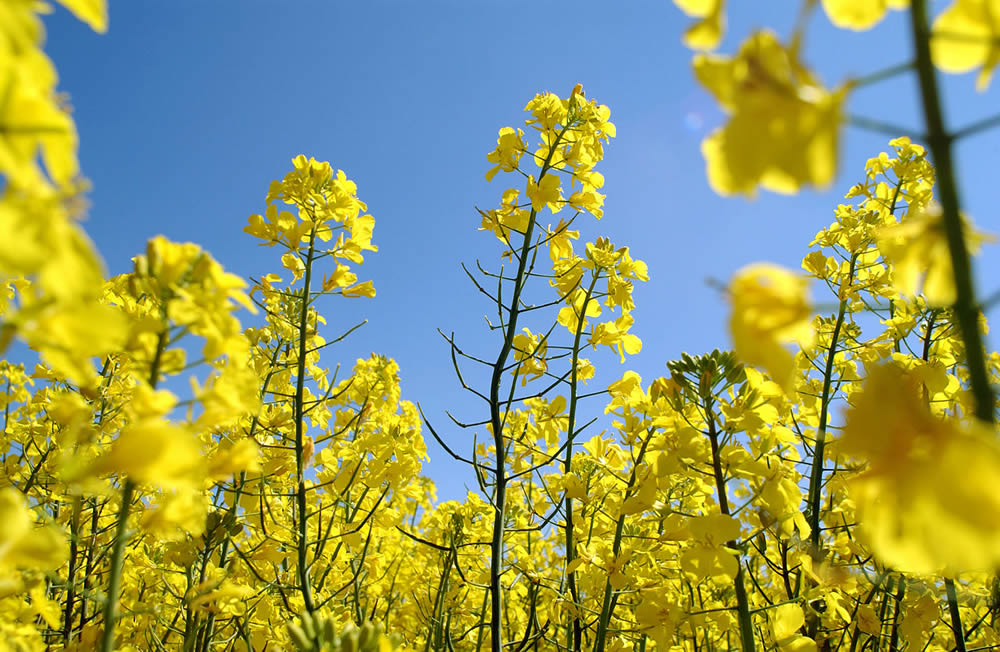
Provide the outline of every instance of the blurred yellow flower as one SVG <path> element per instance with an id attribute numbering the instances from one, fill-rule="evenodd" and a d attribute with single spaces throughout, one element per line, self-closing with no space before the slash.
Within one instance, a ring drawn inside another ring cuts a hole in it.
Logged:
<path id="1" fill-rule="evenodd" d="M 700 50 L 710 50 L 717 47 L 722 38 L 725 28 L 725 0 L 674 0 L 675 4 L 688 15 L 699 19 L 688 28 L 683 37 L 684 44 L 690 48 Z"/>
<path id="2" fill-rule="evenodd" d="M 809 71 L 799 64 L 796 49 L 784 47 L 773 33 L 761 30 L 744 41 L 738 56 L 698 55 L 693 62 L 694 72 L 700 83 L 713 95 L 730 118 L 728 123 L 708 136 L 702 143 L 709 183 L 713 190 L 722 195 L 739 194 L 753 195 L 758 185 L 779 193 L 795 193 L 803 185 L 825 186 L 832 182 L 836 169 L 841 109 L 846 93 L 845 87 L 832 92 L 822 87 Z"/>
<path id="3" fill-rule="evenodd" d="M 927 405 L 927 388 L 919 376 L 892 365 L 873 367 L 860 392 L 854 396 L 848 413 L 839 451 L 869 462 L 867 470 L 851 482 L 851 495 L 857 506 L 861 530 L 875 555 L 884 563 L 907 573 L 954 573 L 992 568 L 1000 559 L 1000 498 L 993 489 L 1000 483 L 1000 450 L 994 430 L 977 421 L 935 418 Z"/>
<path id="4" fill-rule="evenodd" d="M 955 0 L 936 20 L 933 24 L 931 45 L 934 64 L 942 70 L 952 73 L 964 73 L 981 66 L 976 88 L 982 92 L 989 84 L 994 69 L 1000 61 L 1000 0 Z"/>
<path id="5" fill-rule="evenodd" d="M 729 325 L 735 353 L 745 363 L 763 368 L 788 394 L 792 391 L 795 366 L 793 354 L 785 348 L 784 344 L 793 342 L 803 346 L 810 345 L 814 335 L 811 324 L 811 311 L 807 291 L 807 280 L 791 271 L 772 264 L 758 263 L 745 267 L 737 272 L 730 283 L 729 292 L 732 307 Z"/>
<path id="6" fill-rule="evenodd" d="M 940 206 L 932 203 L 927 210 L 913 213 L 900 223 L 880 229 L 877 234 L 878 245 L 885 258 L 893 264 L 893 283 L 901 294 L 911 297 L 923 294 L 929 305 L 947 306 L 955 301 L 955 289 L 951 258 Z M 995 240 L 992 236 L 975 230 L 963 219 L 965 240 L 970 253 L 975 254 L 982 243 Z"/>
<path id="7" fill-rule="evenodd" d="M 840 28 L 860 31 L 869 29 L 882 20 L 890 8 L 900 10 L 909 7 L 909 0 L 822 0 L 822 5 L 831 22 L 836 26 Z"/>

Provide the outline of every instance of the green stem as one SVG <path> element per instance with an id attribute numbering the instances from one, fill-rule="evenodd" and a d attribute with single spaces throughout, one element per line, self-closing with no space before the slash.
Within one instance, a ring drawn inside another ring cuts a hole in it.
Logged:
<path id="1" fill-rule="evenodd" d="M 818 549 L 820 537 L 820 507 L 822 492 L 822 472 L 825 453 L 826 433 L 833 377 L 833 370 L 839 337 L 845 318 L 848 304 L 847 292 L 853 280 L 857 258 L 857 253 L 851 256 L 847 286 L 841 285 L 840 293 L 842 297 L 839 304 L 837 317 L 831 338 L 824 373 L 820 415 L 813 455 L 813 463 L 810 476 L 808 496 L 810 535 L 810 541 L 814 549 Z"/>
<path id="2" fill-rule="evenodd" d="M 931 56 L 926 0 L 913 0 L 911 8 L 911 33 L 915 50 L 918 76 L 927 131 L 927 140 L 935 164 L 939 199 L 942 210 L 942 219 L 951 260 L 956 291 L 956 298 L 953 308 L 965 346 L 971 388 L 975 403 L 975 416 L 984 422 L 994 423 L 995 396 L 989 382 L 985 358 L 984 345 L 979 328 L 979 314 L 969 252 L 965 241 L 960 213 L 960 204 L 951 149 L 953 138 L 945 128 L 936 76 Z"/>
<path id="3" fill-rule="evenodd" d="M 104 627 L 101 648 L 101 652 L 112 652 L 114 648 L 115 630 L 119 615 L 119 597 L 121 590 L 124 553 L 127 541 L 127 524 L 131 502 L 135 488 L 135 483 L 128 478 L 123 485 L 121 499 L 122 503 L 118 515 L 115 540 L 110 563 L 110 578 L 107 596 L 103 613 Z"/>
<path id="4" fill-rule="evenodd" d="M 493 498 L 494 520 L 490 548 L 491 652 L 502 652 L 503 614 L 501 581 L 505 527 L 506 490 L 508 479 L 506 475 L 506 452 L 503 435 L 504 418 L 501 414 L 501 404 L 500 393 L 502 376 L 512 349 L 520 312 L 520 299 L 525 283 L 525 271 L 532 244 L 532 238 L 536 222 L 537 212 L 533 207 L 525 230 L 516 274 L 513 278 L 514 284 L 504 341 L 492 370 L 490 385 L 490 420 L 496 457 L 494 494 Z M 570 125 L 566 125 L 557 135 L 541 168 L 539 175 L 539 183 L 548 171 L 552 156 Z"/>
<path id="5" fill-rule="evenodd" d="M 112 652 L 114 648 L 115 631 L 119 615 L 119 607 L 124 559 L 124 553 L 128 538 L 127 523 L 132 500 L 137 485 L 128 477 L 122 486 L 121 505 L 117 519 L 115 536 L 110 563 L 110 575 L 108 591 L 103 612 L 104 629 L 102 635 L 101 652 Z M 168 333 L 166 329 L 159 333 L 155 354 L 151 364 L 149 383 L 154 390 L 158 382 L 160 366 L 168 338 Z"/>
<path id="6" fill-rule="evenodd" d="M 979 314 L 969 252 L 965 242 L 959 199 L 951 148 L 954 137 L 947 132 L 944 122 L 936 76 L 930 50 L 930 32 L 927 14 L 926 0 L 913 0 L 911 8 L 911 34 L 916 56 L 917 68 L 928 141 L 936 169 L 939 199 L 942 210 L 942 219 L 951 260 L 956 293 L 956 298 L 953 308 L 965 346 L 970 383 L 975 405 L 974 413 L 977 418 L 991 425 L 994 421 L 995 396 L 989 382 L 983 343 L 979 328 Z M 957 652 L 966 652 L 964 633 L 953 580 L 946 577 L 945 585 Z"/>
<path id="7" fill-rule="evenodd" d="M 905 577 L 900 573 L 898 580 L 897 592 L 895 598 L 894 611 L 889 646 L 889 652 L 897 652 L 898 646 L 898 629 L 900 613 L 903 600 L 905 593 Z"/>
<path id="8" fill-rule="evenodd" d="M 613 610 L 613 588 L 608 577 L 605 583 L 605 587 L 601 611 L 598 623 L 594 652 L 604 652 L 606 644 L 606 638 L 610 623 Z M 651 440 L 654 430 L 650 429 L 642 443 L 638 454 L 631 470 L 628 484 L 623 498 L 623 502 L 629 498 L 635 488 L 638 478 L 638 470 L 644 459 L 647 447 Z M 623 510 L 617 520 L 612 552 L 615 563 L 621 552 L 621 544 L 623 536 L 626 515 Z"/>
<path id="9" fill-rule="evenodd" d="M 966 652 L 967 649 L 965 639 L 964 628 L 961 619 L 954 580 L 951 578 L 945 578 L 945 586 L 951 624 L 956 645 L 955 650 L 958 652 Z"/>
<path id="10" fill-rule="evenodd" d="M 913 70 L 915 66 L 915 62 L 911 60 L 863 76 L 856 79 L 851 82 L 851 86 L 856 89 L 864 86 L 871 85 Z"/>
<path id="11" fill-rule="evenodd" d="M 737 552 L 738 571 L 734 581 L 734 585 L 737 601 L 737 612 L 741 643 L 741 651 L 746 652 L 754 652 L 755 648 L 752 622 L 744 580 L 744 574 L 741 555 Z M 720 449 L 714 416 L 711 412 L 710 403 L 705 409 L 709 429 L 708 434 L 711 444 L 713 473 L 719 498 L 720 512 L 725 515 L 730 515 L 726 486 L 721 461 Z M 738 544 L 735 540 L 726 545 L 738 552 Z"/>
<path id="12" fill-rule="evenodd" d="M 306 494 L 304 468 L 304 391 L 306 370 L 307 334 L 310 298 L 311 275 L 315 251 L 316 230 L 314 225 L 309 238 L 309 247 L 304 267 L 304 284 L 302 292 L 299 331 L 296 389 L 294 408 L 295 418 L 296 480 L 297 478 L 296 502 L 298 534 L 297 541 L 297 573 L 306 611 L 311 614 L 315 609 L 310 585 L 307 554 L 308 542 Z"/>
<path id="13" fill-rule="evenodd" d="M 80 533 L 80 521 L 82 510 L 82 497 L 76 496 L 73 500 L 70 524 L 70 543 L 69 564 L 67 574 L 67 593 L 63 619 L 63 639 L 64 645 L 69 646 L 72 640 L 73 626 L 73 610 L 76 592 L 76 580 L 75 575 L 78 564 L 78 544 Z"/>
<path id="14" fill-rule="evenodd" d="M 578 320 L 572 351 L 570 387 L 570 396 L 567 427 L 567 443 L 563 468 L 564 473 L 569 474 L 572 469 L 573 443 L 577 403 L 578 381 L 578 362 L 581 342 L 588 306 L 600 274 L 595 271 L 585 297 Z M 576 583 L 575 574 L 568 574 L 568 587 L 575 606 L 573 620 L 567 636 L 570 649 L 579 650 L 582 644 L 582 624 L 580 619 L 578 606 L 580 602 Z M 566 522 L 565 535 L 566 565 L 571 564 L 575 557 L 573 502 L 571 496 L 566 496 L 564 504 Z"/>

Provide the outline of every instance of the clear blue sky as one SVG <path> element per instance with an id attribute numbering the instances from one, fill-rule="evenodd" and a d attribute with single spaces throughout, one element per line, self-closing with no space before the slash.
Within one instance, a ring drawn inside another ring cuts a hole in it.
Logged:
<path id="1" fill-rule="evenodd" d="M 606 209 L 604 220 L 581 219 L 584 239 L 606 235 L 648 263 L 652 281 L 636 289 L 635 331 L 645 348 L 623 366 L 605 349 L 590 356 L 602 372 L 595 389 L 631 367 L 647 381 L 666 372 L 665 361 L 727 345 L 724 302 L 704 279 L 724 279 L 746 263 L 765 259 L 797 268 L 813 235 L 831 221 L 834 207 L 862 174 L 864 161 L 886 148 L 887 135 L 845 129 L 839 177 L 829 191 L 785 197 L 764 193 L 753 201 L 716 197 L 706 184 L 699 140 L 723 120 L 709 96 L 692 81 L 689 52 L 679 42 L 688 20 L 671 2 L 346 2 L 241 0 L 111 2 L 109 33 L 99 36 L 61 9 L 46 19 L 49 53 L 71 98 L 80 135 L 82 170 L 94 183 L 88 229 L 113 274 L 130 270 L 130 260 L 153 234 L 201 244 L 232 272 L 246 276 L 280 271 L 279 250 L 260 248 L 241 231 L 251 213 L 263 213 L 267 183 L 288 171 L 292 157 L 302 152 L 346 171 L 376 219 L 375 240 L 381 250 L 369 258 L 360 275 L 375 280 L 375 300 L 330 301 L 320 306 L 332 333 L 364 317 L 370 324 L 323 358 L 330 367 L 379 351 L 400 363 L 405 398 L 419 402 L 456 450 L 469 451 L 472 434 L 450 427 L 444 409 L 469 422 L 487 418 L 483 407 L 461 392 L 451 370 L 448 348 L 435 329 L 453 331 L 468 350 L 492 357 L 498 348 L 482 321 L 489 307 L 458 266 L 479 259 L 494 269 L 499 259 L 496 240 L 478 229 L 476 206 L 493 207 L 505 186 L 502 175 L 489 184 L 483 178 L 499 127 L 523 125 L 523 106 L 536 92 L 550 90 L 565 96 L 578 81 L 589 95 L 610 106 L 619 135 L 605 151 Z M 819 11 L 810 22 L 807 59 L 829 84 L 909 59 L 905 14 L 895 13 L 871 33 L 836 31 Z M 998 232 L 994 203 L 999 135 L 991 132 L 959 147 L 964 206 L 980 227 Z M 850 112 L 919 128 L 915 80 L 905 78 L 864 90 L 852 97 Z M 729 29 L 720 51 L 731 53 L 755 26 L 770 26 L 787 37 L 799 3 L 789 0 L 730 2 Z M 976 95 L 972 75 L 947 79 L 948 118 L 962 125 L 997 109 L 997 90 Z M 459 497 L 475 481 L 467 469 L 450 463 L 427 435 L 432 463 L 424 470 L 437 481 L 441 498 Z M 1000 288 L 1000 267 L 995 246 L 977 261 L 982 295 Z"/>

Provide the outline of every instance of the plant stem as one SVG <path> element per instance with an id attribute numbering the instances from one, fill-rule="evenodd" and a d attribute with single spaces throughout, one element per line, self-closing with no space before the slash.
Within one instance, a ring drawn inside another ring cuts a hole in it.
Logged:
<path id="1" fill-rule="evenodd" d="M 851 82 L 851 86 L 856 89 L 865 86 L 877 83 L 882 81 L 911 71 L 915 66 L 915 62 L 911 60 L 862 76 L 856 79 Z"/>
<path id="2" fill-rule="evenodd" d="M 953 308 L 966 349 L 966 359 L 975 406 L 974 413 L 977 418 L 989 424 L 994 422 L 995 397 L 989 382 L 985 359 L 984 345 L 979 328 L 979 314 L 969 252 L 965 242 L 960 211 L 960 204 L 951 149 L 953 138 L 945 128 L 936 76 L 930 50 L 930 32 L 928 24 L 926 0 L 913 0 L 910 13 L 912 38 L 916 56 L 917 69 L 929 144 L 936 168 L 943 223 L 952 264 L 956 295 Z M 953 579 L 944 578 L 957 652 L 966 652 L 964 632 Z"/>
<path id="3" fill-rule="evenodd" d="M 613 589 L 609 577 L 605 582 L 605 587 L 601 611 L 599 619 L 594 650 L 596 652 L 604 652 L 606 644 L 606 638 L 613 610 Z M 651 427 L 643 441 L 630 473 L 630 478 L 623 497 L 623 505 L 635 489 L 638 478 L 638 470 L 644 459 L 648 445 L 652 439 L 655 430 Z M 616 563 L 620 554 L 626 516 L 623 509 L 617 520 L 612 550 L 613 558 Z"/>
<path id="4" fill-rule="evenodd" d="M 523 241 L 518 261 L 518 270 L 513 279 L 514 283 L 504 340 L 491 374 L 489 402 L 490 406 L 490 421 L 496 457 L 493 505 L 495 512 L 490 548 L 491 652 L 502 652 L 503 645 L 502 638 L 502 589 L 501 582 L 505 521 L 506 491 L 508 479 L 506 472 L 506 450 L 503 434 L 504 418 L 501 414 L 501 404 L 500 393 L 502 376 L 512 349 L 520 314 L 520 300 L 526 279 L 525 271 L 532 245 L 532 237 L 536 223 L 537 211 L 532 208 L 523 236 Z M 539 184 L 549 169 L 551 159 L 569 126 L 565 125 L 557 135 L 542 165 L 539 175 Z"/>
<path id="5" fill-rule="evenodd" d="M 119 615 L 118 611 L 124 559 L 124 552 L 128 538 L 127 525 L 132 499 L 137 485 L 128 477 L 122 486 L 121 505 L 117 520 L 115 538 L 112 550 L 109 585 L 103 612 L 104 629 L 102 635 L 101 652 L 112 652 L 114 648 L 115 631 Z M 168 340 L 168 332 L 165 328 L 159 333 L 156 349 L 151 364 L 149 382 L 151 388 L 155 389 L 158 382 L 162 356 Z"/>
<path id="6" fill-rule="evenodd" d="M 930 52 L 930 31 L 928 25 L 926 0 L 913 0 L 911 10 L 911 33 L 915 51 L 918 76 L 927 131 L 927 139 L 936 169 L 939 200 L 942 208 L 942 219 L 952 264 L 956 293 L 956 298 L 953 308 L 966 349 L 966 356 L 971 388 L 975 403 L 975 416 L 984 422 L 994 423 L 995 396 L 989 382 L 985 360 L 984 345 L 979 328 L 979 315 L 969 253 L 964 237 L 959 198 L 951 149 L 953 138 L 945 129 L 936 75 Z"/>
<path id="7" fill-rule="evenodd" d="M 961 619 L 954 581 L 952 578 L 945 578 L 945 585 L 950 618 L 956 646 L 956 652 L 966 652 L 966 645 L 963 625 Z"/>
<path id="8" fill-rule="evenodd" d="M 307 334 L 310 298 L 311 273 L 315 252 L 316 229 L 314 225 L 309 237 L 309 247 L 305 264 L 298 337 L 298 349 L 296 390 L 294 407 L 295 413 L 295 440 L 296 462 L 296 507 L 298 514 L 297 567 L 298 577 L 306 611 L 311 614 L 315 609 L 309 580 L 307 554 L 308 543 L 306 494 L 304 470 L 304 391 L 306 367 Z"/>
<path id="9" fill-rule="evenodd" d="M 127 524 L 131 502 L 135 488 L 135 483 L 127 478 L 122 489 L 121 499 L 122 503 L 118 514 L 115 539 L 110 564 L 110 579 L 103 613 L 104 627 L 102 638 L 101 652 L 112 652 L 114 648 L 115 630 L 119 615 L 118 611 L 119 597 L 121 590 L 124 553 L 127 541 Z"/>
<path id="10" fill-rule="evenodd" d="M 741 651 L 746 652 L 755 652 L 753 629 L 747 593 L 745 587 L 741 556 L 738 552 L 737 542 L 733 541 L 726 544 L 736 551 L 738 568 L 734 583 L 737 601 L 737 612 L 741 643 Z M 710 402 L 705 409 L 709 429 L 708 434 L 711 444 L 713 473 L 719 498 L 720 512 L 725 515 L 730 515 L 727 493 L 721 462 L 720 449 L 714 416 L 711 411 Z"/>
<path id="11" fill-rule="evenodd" d="M 569 474 L 572 469 L 573 443 L 577 403 L 578 379 L 577 365 L 579 357 L 580 347 L 588 306 L 600 274 L 595 272 L 586 293 L 578 320 L 571 357 L 570 399 L 568 409 L 567 434 L 568 442 L 566 447 L 563 472 Z M 566 565 L 571 564 L 575 557 L 573 502 L 571 496 L 566 496 L 564 503 L 566 523 L 565 535 Z M 568 636 L 570 649 L 579 650 L 582 644 L 582 628 L 578 610 L 575 606 L 572 623 Z M 567 581 L 574 605 L 580 605 L 575 574 L 569 574 Z"/>
<path id="12" fill-rule="evenodd" d="M 833 377 L 833 370 L 839 337 L 845 319 L 848 302 L 846 293 L 853 280 L 857 258 L 857 253 L 851 256 L 847 287 L 841 285 L 841 297 L 837 316 L 828 351 L 824 372 L 820 416 L 814 448 L 813 463 L 810 476 L 808 496 L 810 535 L 810 542 L 814 549 L 818 549 L 820 536 L 820 506 L 822 494 L 822 471 L 825 454 L 826 433 Z"/>

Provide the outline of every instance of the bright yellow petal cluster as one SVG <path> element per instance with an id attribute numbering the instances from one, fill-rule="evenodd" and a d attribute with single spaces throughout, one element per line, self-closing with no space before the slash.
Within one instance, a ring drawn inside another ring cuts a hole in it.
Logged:
<path id="1" fill-rule="evenodd" d="M 988 87 L 994 69 L 1000 61 L 1000 0 L 956 0 L 935 20 L 932 30 L 931 48 L 934 64 L 946 72 L 961 73 L 980 68 L 980 73 L 977 79 L 977 89 L 983 91 Z"/>
<path id="2" fill-rule="evenodd" d="M 912 298 L 921 293 L 932 306 L 947 306 L 955 301 L 955 289 L 951 258 L 940 205 L 932 204 L 924 210 L 911 213 L 900 223 L 882 228 L 877 233 L 878 243 L 887 260 L 893 264 L 892 282 L 901 294 Z M 963 219 L 966 244 L 970 253 L 976 253 L 981 244 L 995 239 L 976 230 Z"/>
<path id="3" fill-rule="evenodd" d="M 683 11 L 690 16 L 696 17 L 698 20 L 686 30 L 683 39 L 684 43 L 690 48 L 698 50 L 710 50 L 717 47 L 722 38 L 725 28 L 725 0 L 674 0 L 675 4 Z"/>
<path id="4" fill-rule="evenodd" d="M 907 8 L 910 0 L 822 0 L 822 5 L 831 22 L 836 26 L 840 28 L 860 31 L 872 28 L 884 18 L 890 8 L 900 10 Z"/>
<path id="5" fill-rule="evenodd" d="M 709 183 L 716 192 L 725 195 L 738 194 L 753 195 L 758 186 L 780 193 L 794 193 L 804 185 L 825 187 L 832 181 L 836 170 L 839 133 L 846 90 L 828 91 L 799 63 L 797 53 L 781 44 L 772 32 L 762 31 L 751 36 L 743 43 L 738 56 L 696 55 L 693 64 L 697 80 L 712 94 L 730 117 L 726 125 L 710 134 L 702 143 Z"/>
<path id="6" fill-rule="evenodd" d="M 793 355 L 785 347 L 786 342 L 808 347 L 813 337 L 811 321 L 812 312 L 807 293 L 807 281 L 793 272 L 771 264 L 759 263 L 743 268 L 735 274 L 729 285 L 731 308 L 729 326 L 735 352 L 746 363 L 762 367 L 786 392 L 791 392 L 795 368 Z"/>
<path id="7" fill-rule="evenodd" d="M 890 364 L 871 369 L 860 393 L 853 396 L 840 446 L 842 451 L 867 462 L 867 469 L 851 483 L 851 494 L 857 504 L 862 529 L 872 549 L 885 564 L 913 573 L 959 572 L 992 568 L 1000 559 L 1000 499 L 992 489 L 1000 480 L 1000 450 L 994 430 L 975 422 L 933 416 L 927 404 L 928 389 L 919 376 Z"/>

